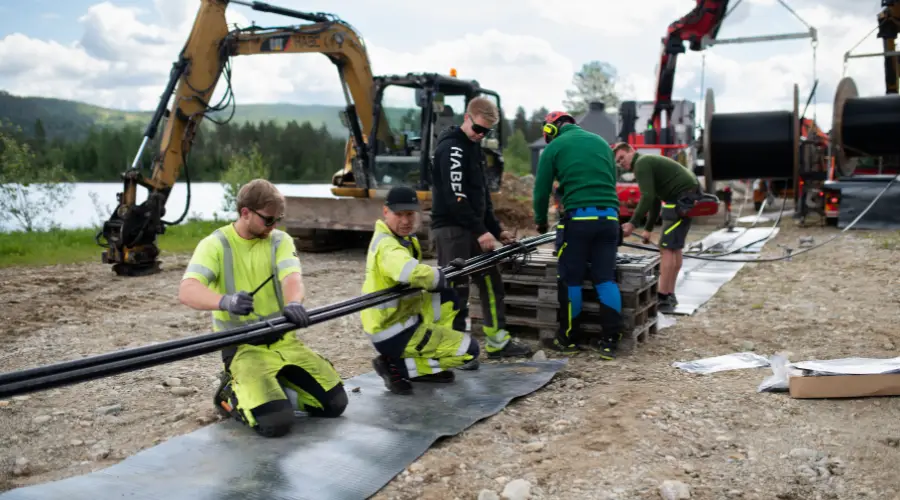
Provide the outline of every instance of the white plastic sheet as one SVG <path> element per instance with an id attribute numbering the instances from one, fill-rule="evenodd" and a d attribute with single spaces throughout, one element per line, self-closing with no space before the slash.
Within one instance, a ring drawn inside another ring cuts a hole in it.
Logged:
<path id="1" fill-rule="evenodd" d="M 774 355 L 771 360 L 772 375 L 763 380 L 758 387 L 757 392 L 783 392 L 789 390 L 789 378 L 799 376 L 859 375 L 900 373 L 900 357 L 887 359 L 877 358 L 845 358 L 830 360 L 813 360 L 795 363 L 789 363 L 786 357 L 782 355 Z"/>
<path id="2" fill-rule="evenodd" d="M 852 358 L 847 358 L 828 360 L 815 360 L 793 363 L 792 366 L 799 369 L 811 371 L 815 375 L 866 375 L 881 374 L 900 373 L 900 357 L 884 359 L 885 358 L 863 358 L 856 357 Z"/>
<path id="3" fill-rule="evenodd" d="M 752 352 L 742 352 L 702 359 L 685 362 L 674 362 L 672 366 L 691 373 L 708 374 L 723 371 L 752 368 L 765 367 L 770 365 L 769 359 L 765 357 Z"/>
<path id="4" fill-rule="evenodd" d="M 667 328 L 676 324 L 676 319 L 672 316 L 667 316 L 662 313 L 657 312 L 657 326 L 658 330 L 661 330 Z"/>

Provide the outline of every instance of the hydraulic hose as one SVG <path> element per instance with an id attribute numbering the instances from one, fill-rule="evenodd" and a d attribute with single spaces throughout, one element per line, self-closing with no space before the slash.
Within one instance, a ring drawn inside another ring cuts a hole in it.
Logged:
<path id="1" fill-rule="evenodd" d="M 230 346 L 254 341 L 269 335 L 282 334 L 294 330 L 298 327 L 283 317 L 218 332 L 74 360 L 0 375 L 0 399 L 22 394 L 101 378 L 210 353 Z M 349 314 L 420 291 L 421 289 L 399 284 L 395 287 L 316 309 L 310 310 L 310 326 Z M 468 259 L 462 267 L 448 266 L 441 268 L 447 279 L 470 275 L 510 257 L 552 241 L 555 236 L 552 232 L 543 235 L 527 238 L 493 251 Z"/>

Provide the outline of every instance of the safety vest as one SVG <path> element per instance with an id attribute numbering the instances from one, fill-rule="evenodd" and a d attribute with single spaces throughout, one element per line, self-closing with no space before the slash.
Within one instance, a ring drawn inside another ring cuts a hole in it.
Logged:
<path id="1" fill-rule="evenodd" d="M 441 294 L 424 291 L 435 287 L 440 276 L 433 267 L 418 262 L 421 257 L 421 248 L 418 238 L 413 235 L 402 238 L 394 234 L 382 220 L 377 220 L 375 226 L 374 233 L 368 248 L 364 285 L 361 291 L 365 294 L 375 292 L 401 284 L 408 284 L 413 287 L 423 289 L 423 293 L 415 293 L 368 308 L 361 312 L 362 326 L 374 345 L 391 339 L 399 334 L 416 326 L 422 321 L 435 322 L 439 321 L 442 315 Z"/>
<path id="2" fill-rule="evenodd" d="M 195 277 L 220 294 L 231 294 L 241 291 L 251 292 L 271 277 L 270 281 L 253 295 L 254 312 L 246 316 L 239 316 L 226 311 L 212 311 L 213 331 L 219 331 L 257 322 L 264 319 L 273 319 L 283 315 L 284 301 L 281 281 L 289 272 L 300 271 L 300 263 L 295 251 L 292 239 L 283 231 L 273 230 L 267 239 L 243 240 L 235 231 L 232 224 L 218 229 L 199 244 L 183 277 Z M 241 247 L 235 251 L 229 236 Z"/>

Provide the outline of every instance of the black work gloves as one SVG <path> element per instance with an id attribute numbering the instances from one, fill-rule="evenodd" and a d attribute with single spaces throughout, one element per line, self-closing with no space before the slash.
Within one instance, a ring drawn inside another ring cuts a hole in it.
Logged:
<path id="1" fill-rule="evenodd" d="M 461 257 L 459 257 L 452 260 L 448 263 L 448 265 L 457 269 L 461 269 L 465 267 L 465 261 L 466 260 Z"/>
<path id="2" fill-rule="evenodd" d="M 283 312 L 287 319 L 301 328 L 309 327 L 310 321 L 309 315 L 303 305 L 298 302 L 290 302 L 284 307 Z"/>
<path id="3" fill-rule="evenodd" d="M 249 315 L 253 310 L 253 298 L 247 291 L 241 291 L 237 293 L 224 295 L 220 300 L 219 305 L 219 309 L 223 311 L 227 311 L 233 314 L 244 316 L 245 315 Z"/>

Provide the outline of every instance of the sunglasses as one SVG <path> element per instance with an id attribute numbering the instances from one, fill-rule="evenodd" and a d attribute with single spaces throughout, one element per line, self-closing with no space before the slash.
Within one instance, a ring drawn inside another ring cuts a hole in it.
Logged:
<path id="1" fill-rule="evenodd" d="M 473 117 L 469 114 L 469 118 L 472 122 L 472 129 L 475 133 L 480 134 L 486 135 L 490 133 L 494 128 L 485 127 L 480 125 L 476 123 Z"/>
<path id="2" fill-rule="evenodd" d="M 283 220 L 283 216 L 277 216 L 279 217 L 271 216 L 265 216 L 252 209 L 249 210 L 258 216 L 263 220 L 266 227 L 272 227 L 277 223 Z"/>

